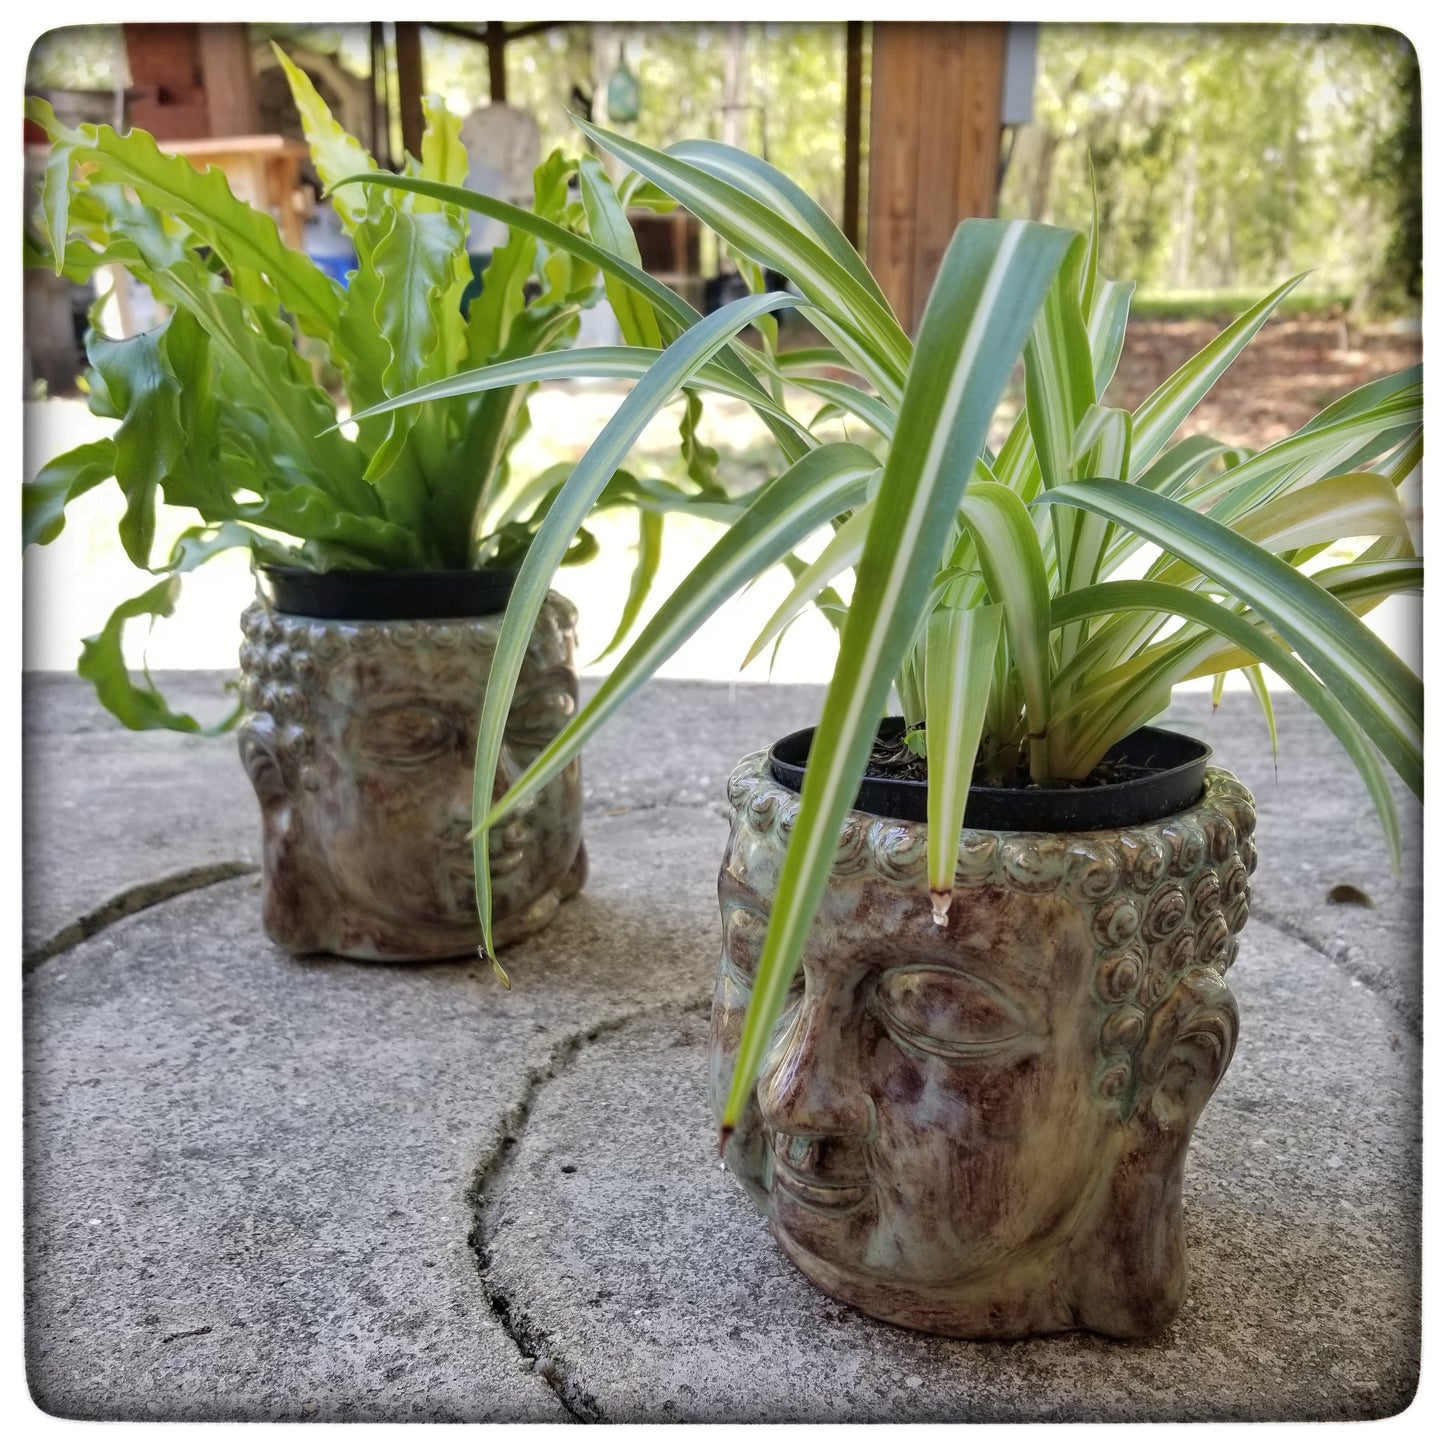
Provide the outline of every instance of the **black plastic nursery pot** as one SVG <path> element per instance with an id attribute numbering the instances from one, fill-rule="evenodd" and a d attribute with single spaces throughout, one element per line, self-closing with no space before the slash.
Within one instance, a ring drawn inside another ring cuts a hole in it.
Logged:
<path id="1" fill-rule="evenodd" d="M 1155 727 L 1141 727 L 1110 749 L 1103 761 L 1146 771 L 1144 776 L 1090 786 L 1028 787 L 975 786 L 970 789 L 963 826 L 994 831 L 1043 832 L 1088 831 L 1135 826 L 1171 816 L 1196 804 L 1204 793 L 1206 768 L 1213 751 L 1208 745 L 1187 735 Z M 865 775 L 853 806 L 859 811 L 916 822 L 927 822 L 927 783 Z M 808 727 L 778 740 L 769 751 L 769 771 L 778 782 L 800 793 L 814 730 Z M 896 717 L 883 720 L 877 732 L 881 741 L 897 742 L 905 731 L 904 719 Z"/>
<path id="2" fill-rule="evenodd" d="M 275 612 L 331 620 L 386 621 L 481 617 L 505 611 L 516 576 L 514 572 L 502 569 L 448 570 L 336 570 L 317 572 L 302 568 L 268 565 L 260 568 L 268 600 Z"/>

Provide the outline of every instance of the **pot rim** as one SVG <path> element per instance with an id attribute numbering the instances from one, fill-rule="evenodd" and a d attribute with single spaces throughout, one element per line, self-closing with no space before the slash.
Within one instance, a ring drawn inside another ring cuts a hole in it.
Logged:
<path id="1" fill-rule="evenodd" d="M 275 564 L 261 564 L 262 596 L 273 612 L 338 621 L 393 621 L 467 619 L 499 614 L 506 609 L 517 574 L 508 569 L 333 569 L 325 571 Z"/>
<path id="2" fill-rule="evenodd" d="M 971 786 L 962 825 L 966 829 L 1005 832 L 1084 832 L 1151 824 L 1186 810 L 1202 800 L 1212 748 L 1201 740 L 1174 730 L 1148 726 L 1139 728 L 1109 749 L 1106 758 L 1148 767 L 1156 758 L 1164 765 L 1149 776 L 1084 788 L 1066 787 L 1046 789 Z M 927 783 L 864 776 L 851 807 L 856 811 L 922 825 L 927 823 Z M 800 792 L 814 728 L 808 727 L 777 740 L 767 752 L 768 775 L 792 792 Z M 879 735 L 891 741 L 901 737 L 906 723 L 894 716 L 880 722 Z"/>

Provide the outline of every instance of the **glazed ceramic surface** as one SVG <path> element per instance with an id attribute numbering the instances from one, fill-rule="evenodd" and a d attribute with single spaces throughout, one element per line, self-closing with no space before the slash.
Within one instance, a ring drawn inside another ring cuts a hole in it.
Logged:
<path id="1" fill-rule="evenodd" d="M 1225 978 L 1248 914 L 1254 811 L 1249 793 L 1225 771 L 1208 769 L 1204 798 L 1190 810 L 1149 825 L 1095 833 L 993 833 L 966 829 L 947 925 L 934 924 L 926 877 L 926 827 L 856 812 L 848 814 L 826 895 L 750 1104 L 726 1148 L 727 1163 L 768 1217 L 785 1252 L 825 1292 L 883 1320 L 960 1337 L 1009 1337 L 1081 1327 L 1125 1338 L 1153 1333 L 1175 1316 L 1186 1286 L 1180 1187 L 1191 1129 L 1233 1055 L 1238 1014 Z M 743 760 L 728 784 L 734 820 L 719 885 L 724 937 L 714 1000 L 710 1067 L 714 1106 L 720 1116 L 798 795 L 772 778 L 762 751 Z"/>
<path id="2" fill-rule="evenodd" d="M 275 612 L 259 601 L 243 614 L 243 697 L 250 711 L 239 732 L 240 752 L 260 802 L 263 828 L 264 922 L 270 937 L 293 953 L 328 952 L 364 959 L 419 960 L 473 953 L 480 940 L 469 829 L 477 722 L 502 615 L 456 620 L 381 622 L 328 621 Z M 491 834 L 490 858 L 496 942 L 505 944 L 542 927 L 585 880 L 580 765 L 575 762 Z M 573 664 L 575 609 L 553 593 L 543 606 L 516 690 L 494 788 L 499 797 L 575 712 L 578 686 Z"/>

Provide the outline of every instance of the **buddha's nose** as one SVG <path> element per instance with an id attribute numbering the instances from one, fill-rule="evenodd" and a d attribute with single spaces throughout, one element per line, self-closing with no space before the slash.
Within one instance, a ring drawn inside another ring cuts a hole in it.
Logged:
<path id="1" fill-rule="evenodd" d="M 869 1138 L 873 1129 L 873 1110 L 860 1070 L 862 1011 L 845 1003 L 836 988 L 816 990 L 809 984 L 797 1014 L 763 1072 L 757 1088 L 758 1103 L 765 1122 L 774 1130 L 797 1138 Z"/>

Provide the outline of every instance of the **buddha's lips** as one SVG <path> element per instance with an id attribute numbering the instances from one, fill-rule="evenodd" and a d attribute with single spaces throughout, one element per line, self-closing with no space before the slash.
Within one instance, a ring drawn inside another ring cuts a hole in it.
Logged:
<path id="1" fill-rule="evenodd" d="M 859 1206 L 872 1192 L 871 1181 L 837 1181 L 799 1175 L 775 1157 L 774 1164 L 774 1183 L 795 1201 L 811 1209 L 824 1212 L 843 1213 Z"/>
<path id="2" fill-rule="evenodd" d="M 525 862 L 527 854 L 526 838 L 520 829 L 510 826 L 491 834 L 488 841 L 488 856 L 489 874 L 494 877 L 504 876 L 514 871 Z M 453 852 L 447 863 L 448 871 L 457 882 L 474 888 L 475 872 L 472 843 L 464 838 L 449 842 Z"/>
<path id="3" fill-rule="evenodd" d="M 489 872 L 494 877 L 502 877 L 516 870 L 526 859 L 526 849 L 524 845 L 504 845 L 495 851 L 489 851 Z"/>
<path id="4" fill-rule="evenodd" d="M 769 1133 L 775 1182 L 792 1198 L 810 1208 L 827 1212 L 842 1212 L 856 1207 L 871 1193 L 873 1187 L 864 1167 L 866 1158 L 853 1146 L 857 1141 L 838 1139 L 814 1139 L 790 1135 L 770 1129 Z"/>

